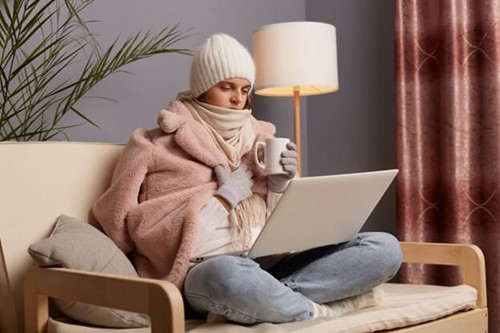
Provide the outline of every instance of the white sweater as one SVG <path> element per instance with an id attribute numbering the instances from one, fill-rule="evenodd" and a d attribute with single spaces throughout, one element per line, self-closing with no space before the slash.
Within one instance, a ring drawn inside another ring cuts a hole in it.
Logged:
<path id="1" fill-rule="evenodd" d="M 229 222 L 229 213 L 214 196 L 202 209 L 200 213 L 200 231 L 197 243 L 191 259 L 192 262 L 199 262 L 205 257 L 234 252 L 234 248 L 232 247 L 231 226 Z M 266 218 L 268 217 L 281 197 L 281 194 L 268 191 L 267 200 Z M 262 229 L 255 227 L 251 229 L 252 237 L 252 245 L 255 240 Z"/>

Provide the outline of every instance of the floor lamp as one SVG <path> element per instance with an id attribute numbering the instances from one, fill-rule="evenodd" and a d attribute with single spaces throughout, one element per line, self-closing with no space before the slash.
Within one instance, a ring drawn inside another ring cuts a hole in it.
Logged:
<path id="1" fill-rule="evenodd" d="M 332 25 L 324 23 L 303 21 L 305 22 L 289 22 L 266 25 L 256 29 L 253 34 L 253 55 L 256 67 L 255 94 L 266 96 L 293 96 L 294 134 L 294 140 L 297 145 L 298 153 L 298 175 L 301 176 L 302 166 L 302 153 L 300 115 L 300 96 L 314 95 L 334 92 L 338 90 L 337 50 L 336 43 L 336 28 Z"/>

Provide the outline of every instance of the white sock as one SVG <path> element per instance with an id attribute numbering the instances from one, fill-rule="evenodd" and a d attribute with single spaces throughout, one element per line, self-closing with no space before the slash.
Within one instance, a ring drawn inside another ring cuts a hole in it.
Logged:
<path id="1" fill-rule="evenodd" d="M 379 288 L 374 288 L 374 289 L 358 295 L 335 301 L 321 304 L 312 301 L 314 311 L 313 318 L 323 318 L 327 317 L 332 318 L 339 317 L 348 313 L 361 309 L 377 305 L 381 303 L 385 294 L 383 290 Z"/>

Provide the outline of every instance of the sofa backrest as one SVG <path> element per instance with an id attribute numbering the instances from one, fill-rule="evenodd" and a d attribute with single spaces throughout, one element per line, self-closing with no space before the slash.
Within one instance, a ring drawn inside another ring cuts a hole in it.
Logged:
<path id="1" fill-rule="evenodd" d="M 108 188 L 114 164 L 125 146 L 121 144 L 87 143 L 77 142 L 33 142 L 25 143 L 3 142 L 0 145 L 0 300 L 0 328 L 2 333 L 14 333 L 18 330 L 22 333 L 23 282 L 25 273 L 33 263 L 27 251 L 30 244 L 48 236 L 58 216 L 63 213 L 89 223 L 96 224 L 91 212 L 92 203 Z"/>

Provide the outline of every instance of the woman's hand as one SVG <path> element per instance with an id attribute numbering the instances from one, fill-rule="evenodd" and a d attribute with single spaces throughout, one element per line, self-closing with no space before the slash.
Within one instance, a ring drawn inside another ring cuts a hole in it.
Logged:
<path id="1" fill-rule="evenodd" d="M 268 187 L 271 191 L 276 193 L 280 193 L 284 192 L 287 186 L 289 180 L 295 177 L 297 170 L 297 148 L 294 142 L 289 142 L 286 146 L 287 149 L 282 152 L 280 162 L 282 164 L 286 174 L 282 174 L 268 175 Z"/>
<path id="2" fill-rule="evenodd" d="M 215 195 L 225 199 L 230 205 L 232 209 L 241 201 L 251 196 L 252 195 L 253 173 L 249 170 L 245 164 L 241 164 L 237 169 L 232 172 L 227 172 L 221 164 L 214 167 L 214 171 L 217 177 L 219 187 Z"/>

